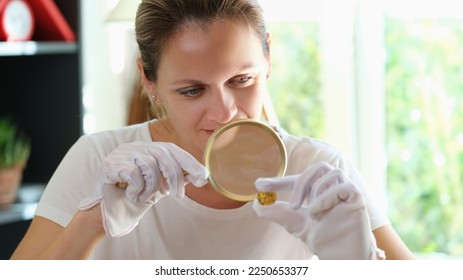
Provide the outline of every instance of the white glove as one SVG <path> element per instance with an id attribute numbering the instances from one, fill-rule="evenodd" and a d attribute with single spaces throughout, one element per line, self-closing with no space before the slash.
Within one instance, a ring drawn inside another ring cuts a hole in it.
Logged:
<path id="1" fill-rule="evenodd" d="M 377 248 L 375 239 L 372 233 L 368 214 L 362 194 L 340 169 L 335 169 L 324 161 L 310 167 L 301 174 L 277 178 L 259 178 L 256 182 L 256 186 L 259 191 L 268 192 L 293 191 L 290 203 L 278 200 L 272 205 L 261 205 L 256 199 L 254 203 L 254 209 L 259 216 L 281 224 L 288 232 L 301 239 L 319 259 L 384 259 L 384 252 Z M 303 205 L 304 199 L 308 203 Z"/>
<path id="2" fill-rule="evenodd" d="M 126 235 L 135 228 L 146 211 L 160 199 L 167 194 L 183 197 L 185 193 L 185 185 L 191 183 L 195 186 L 199 187 L 207 184 L 208 170 L 188 153 L 172 143 L 156 142 L 134 142 L 122 144 L 109 154 L 102 162 L 96 182 L 95 193 L 92 197 L 84 199 L 80 204 L 79 209 L 88 210 L 100 202 L 105 231 L 109 236 L 114 237 Z M 127 188 L 116 188 L 117 182 L 127 182 Z"/>

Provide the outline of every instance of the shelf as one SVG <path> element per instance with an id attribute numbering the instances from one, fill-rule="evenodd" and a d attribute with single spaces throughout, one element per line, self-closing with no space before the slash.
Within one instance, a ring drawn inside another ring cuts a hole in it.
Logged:
<path id="1" fill-rule="evenodd" d="M 29 184 L 20 186 L 18 197 L 19 195 L 19 202 L 11 205 L 3 207 L 0 207 L 0 226 L 11 223 L 24 221 L 31 220 L 34 216 L 37 205 L 44 190 L 45 186 L 41 184 Z"/>
<path id="2" fill-rule="evenodd" d="M 0 209 L 0 226 L 11 223 L 24 221 L 31 220 L 34 216 L 37 205 L 37 203 L 18 203 L 10 206 L 6 209 Z"/>
<path id="3" fill-rule="evenodd" d="M 26 56 L 48 54 L 71 54 L 76 53 L 78 48 L 76 43 L 56 42 L 40 42 L 31 41 L 27 42 L 0 42 L 0 57 L 5 56 Z"/>

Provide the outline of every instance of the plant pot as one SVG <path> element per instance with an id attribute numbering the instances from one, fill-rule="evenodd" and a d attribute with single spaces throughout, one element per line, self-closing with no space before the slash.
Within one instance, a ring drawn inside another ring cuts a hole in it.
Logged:
<path id="1" fill-rule="evenodd" d="M 0 207 L 8 206 L 15 202 L 17 198 L 18 194 L 18 189 L 22 180 L 23 173 L 25 164 L 20 164 L 13 167 L 5 169 L 0 167 Z"/>

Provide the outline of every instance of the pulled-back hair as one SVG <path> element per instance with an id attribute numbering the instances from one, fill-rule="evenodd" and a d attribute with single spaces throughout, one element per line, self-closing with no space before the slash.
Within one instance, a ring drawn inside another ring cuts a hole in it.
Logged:
<path id="1" fill-rule="evenodd" d="M 135 26 L 136 34 L 136 38 L 139 48 L 145 74 L 151 81 L 156 81 L 157 77 L 157 71 L 163 51 L 167 44 L 175 35 L 183 27 L 193 24 L 199 24 L 201 25 L 220 20 L 230 20 L 247 23 L 261 40 L 263 44 L 264 51 L 268 51 L 266 39 L 266 33 L 262 10 L 259 4 L 254 0 L 142 0 L 139 6 L 137 13 Z"/>

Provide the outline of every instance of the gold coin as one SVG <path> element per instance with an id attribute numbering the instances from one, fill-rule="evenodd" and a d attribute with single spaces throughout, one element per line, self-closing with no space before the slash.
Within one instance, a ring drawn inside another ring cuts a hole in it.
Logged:
<path id="1" fill-rule="evenodd" d="M 257 194 L 257 198 L 261 205 L 270 205 L 274 204 L 277 198 L 277 196 L 275 192 L 260 192 Z"/>

